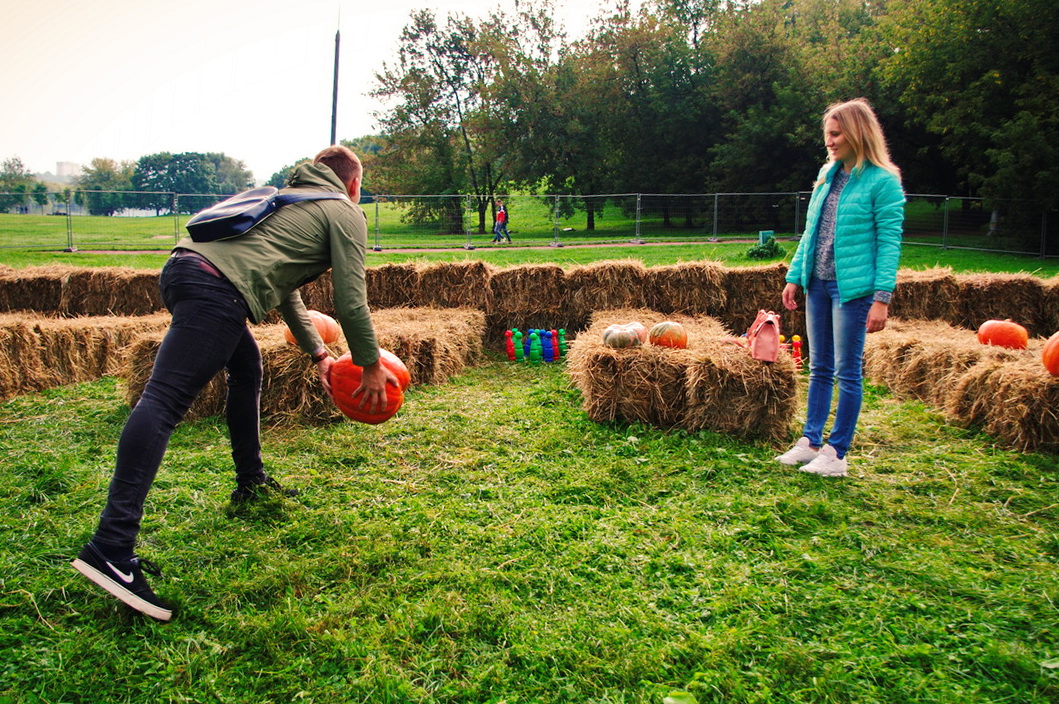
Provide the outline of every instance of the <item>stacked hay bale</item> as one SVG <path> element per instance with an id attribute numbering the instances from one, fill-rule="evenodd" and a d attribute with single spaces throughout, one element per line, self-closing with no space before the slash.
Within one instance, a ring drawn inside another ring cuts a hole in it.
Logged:
<path id="1" fill-rule="evenodd" d="M 475 361 L 481 353 L 485 322 L 484 313 L 471 309 L 413 309 L 405 308 L 375 312 L 373 317 L 380 346 L 396 354 L 407 365 L 413 385 L 441 383 Z M 297 421 L 320 423 L 344 418 L 321 388 L 315 367 L 299 349 L 285 340 L 283 325 L 255 326 L 252 331 L 261 351 L 264 368 L 261 403 L 262 415 L 273 422 Z M 130 360 L 126 370 L 126 396 L 130 406 L 135 404 L 148 380 L 153 363 L 165 331 L 140 337 L 130 349 Z M 226 386 L 223 372 L 208 383 L 185 417 L 191 419 L 219 415 L 224 412 Z M 348 349 L 342 337 L 330 348 L 339 355 Z"/>
<path id="2" fill-rule="evenodd" d="M 472 307 L 483 311 L 487 310 L 489 291 L 489 279 L 496 267 L 479 260 L 468 260 L 456 262 L 437 262 L 420 264 L 417 269 L 419 284 L 414 305 L 422 307 L 448 308 Z"/>
<path id="3" fill-rule="evenodd" d="M 578 320 L 569 312 L 567 277 L 564 268 L 553 264 L 533 264 L 494 270 L 490 278 L 487 306 L 487 340 L 491 346 L 503 342 L 505 331 L 515 328 L 526 330 L 533 328 L 575 330 L 578 326 Z"/>
<path id="4" fill-rule="evenodd" d="M 1046 290 L 1042 279 L 1028 274 L 963 274 L 955 276 L 959 290 L 954 318 L 949 321 L 971 330 L 977 330 L 980 325 L 990 319 L 1010 319 L 1025 326 L 1031 335 L 1044 335 L 1052 332 L 1049 320 L 1053 315 L 1045 309 Z"/>
<path id="5" fill-rule="evenodd" d="M 956 277 L 950 268 L 935 268 L 926 270 L 902 270 L 898 272 L 896 289 L 889 307 L 889 316 L 909 320 L 933 320 L 953 322 L 957 320 L 957 303 L 959 296 L 959 285 Z"/>
<path id="6" fill-rule="evenodd" d="M 796 334 L 806 339 L 804 304 L 794 311 L 786 310 L 782 304 L 782 292 L 788 267 L 784 262 L 765 266 L 730 268 L 725 271 L 723 282 L 726 304 L 720 316 L 731 329 L 740 334 L 744 333 L 755 319 L 760 308 L 770 310 L 780 314 L 783 334 L 789 338 Z"/>
<path id="7" fill-rule="evenodd" d="M 71 317 L 89 315 L 145 316 L 164 309 L 158 289 L 158 272 L 120 267 L 84 268 L 61 266 L 48 266 L 9 271 L 0 275 L 0 311 L 34 311 Z"/>
<path id="8" fill-rule="evenodd" d="M 419 296 L 420 286 L 420 273 L 415 263 L 390 263 L 377 267 L 371 267 L 366 270 L 367 288 L 369 305 L 374 309 L 414 306 Z"/>
<path id="9" fill-rule="evenodd" d="M 775 441 L 787 441 L 796 401 L 796 366 L 785 352 L 774 365 L 753 360 L 719 321 L 710 317 L 668 316 L 647 309 L 619 309 L 593 313 L 590 327 L 572 344 L 568 362 L 571 378 L 583 394 L 585 411 L 593 420 L 604 422 L 620 419 L 663 427 L 679 427 L 691 430 L 706 429 Z M 602 332 L 610 325 L 638 321 L 649 327 L 667 318 L 683 324 L 688 333 L 688 349 L 673 349 L 649 345 L 625 349 L 613 349 L 602 344 Z"/>
<path id="10" fill-rule="evenodd" d="M 658 266 L 647 269 L 644 282 L 644 297 L 647 308 L 667 314 L 706 315 L 720 316 L 725 310 L 727 303 L 727 292 L 725 288 L 725 268 L 715 262 L 701 261 L 667 266 Z"/>
<path id="11" fill-rule="evenodd" d="M 647 269 L 640 260 L 627 259 L 623 260 L 607 260 L 571 268 L 566 275 L 569 297 L 569 314 L 574 323 L 570 326 L 579 330 L 585 328 L 594 312 L 618 309 L 641 309 L 646 307 L 645 288 Z"/>
<path id="12" fill-rule="evenodd" d="M 1027 350 L 1014 350 L 982 345 L 973 331 L 959 329 L 938 321 L 910 321 L 892 320 L 885 330 L 868 336 L 865 351 L 865 368 L 868 379 L 885 385 L 898 396 L 919 399 L 943 411 L 950 421 L 965 427 L 978 427 L 1020 451 L 1059 451 L 1059 421 L 1055 409 L 1059 400 L 1059 378 L 1050 376 L 1039 361 L 1044 339 L 1032 339 Z"/>
<path id="13" fill-rule="evenodd" d="M 61 306 L 63 278 L 76 269 L 71 267 L 61 266 L 47 266 L 5 271 L 0 274 L 0 311 L 6 312 L 23 311 L 34 311 L 52 313 L 58 312 Z"/>
<path id="14" fill-rule="evenodd" d="M 1059 274 L 1045 281 L 1043 285 L 1044 289 L 1044 314 L 1042 317 L 1042 324 L 1044 328 L 1040 335 L 1047 337 L 1059 330 Z"/>
<path id="15" fill-rule="evenodd" d="M 145 316 L 165 309 L 160 296 L 157 271 L 114 267 L 73 270 L 63 277 L 59 310 L 61 315 L 72 317 L 86 315 Z"/>

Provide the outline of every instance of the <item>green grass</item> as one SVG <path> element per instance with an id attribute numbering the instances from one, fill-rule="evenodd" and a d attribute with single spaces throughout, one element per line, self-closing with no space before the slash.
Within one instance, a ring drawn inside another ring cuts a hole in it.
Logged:
<path id="1" fill-rule="evenodd" d="M 770 263 L 748 258 L 745 253 L 754 245 L 748 242 L 695 243 L 610 246 L 533 247 L 482 245 L 471 251 L 457 246 L 436 250 L 415 249 L 404 251 L 385 249 L 379 252 L 369 251 L 366 262 L 370 266 L 409 261 L 458 261 L 468 259 L 480 259 L 498 266 L 512 266 L 531 263 L 556 263 L 567 267 L 607 259 L 636 258 L 648 266 L 666 265 L 706 259 L 719 262 L 727 266 L 755 266 Z M 913 269 L 949 267 L 958 272 L 991 272 L 1028 273 L 1047 278 L 1059 274 L 1059 259 L 939 248 L 925 246 L 905 245 L 902 252 L 901 267 Z M 0 249 L 0 264 L 18 268 L 59 264 L 74 266 L 126 266 L 135 268 L 160 269 L 168 256 L 168 251 L 153 253 L 131 252 L 67 252 L 26 249 Z M 789 261 L 797 244 L 791 241 L 782 241 L 778 243 L 785 251 L 785 257 L 772 261 Z"/>
<path id="2" fill-rule="evenodd" d="M 153 585 L 179 609 L 173 622 L 163 625 L 132 615 L 77 575 L 67 563 L 95 526 L 126 410 L 113 379 L 17 398 L 0 406 L 0 527 L 0 702 L 661 702 L 673 690 L 688 690 L 701 702 L 1053 702 L 1059 700 L 1059 480 L 1054 456 L 1008 453 L 985 437 L 951 427 L 920 404 L 899 402 L 870 387 L 848 479 L 828 480 L 782 469 L 771 461 L 775 448 L 718 435 L 589 422 L 560 365 L 515 365 L 494 356 L 442 386 L 414 388 L 398 417 L 380 426 L 265 427 L 265 459 L 270 471 L 303 494 L 234 512 L 226 503 L 232 477 L 223 425 L 216 419 L 180 425 L 148 502 L 140 551 L 166 570 Z"/>

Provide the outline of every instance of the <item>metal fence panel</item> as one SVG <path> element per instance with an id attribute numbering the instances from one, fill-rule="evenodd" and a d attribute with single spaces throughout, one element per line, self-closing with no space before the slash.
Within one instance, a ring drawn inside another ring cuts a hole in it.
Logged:
<path id="1" fill-rule="evenodd" d="M 460 194 L 408 195 L 370 195 L 360 202 L 367 214 L 369 244 L 375 249 L 493 246 L 493 226 L 498 201 L 503 201 L 509 217 L 508 228 L 513 244 L 558 246 L 583 243 L 625 243 L 721 241 L 758 238 L 758 232 L 771 231 L 778 238 L 796 238 L 804 231 L 809 192 L 789 193 L 617 194 L 578 196 L 510 194 L 489 197 Z M 62 249 L 167 250 L 185 234 L 184 222 L 192 214 L 227 197 L 222 195 L 71 190 L 41 194 L 0 193 L 0 247 Z M 905 209 L 905 240 L 908 244 L 1030 254 L 1040 256 L 1059 256 L 1059 235 L 1055 231 L 1058 218 L 1016 202 L 987 203 L 979 198 L 910 194 Z"/>

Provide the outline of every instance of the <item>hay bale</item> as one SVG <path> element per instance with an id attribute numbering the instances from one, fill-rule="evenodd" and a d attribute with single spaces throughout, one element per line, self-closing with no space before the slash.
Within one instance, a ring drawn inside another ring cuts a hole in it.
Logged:
<path id="1" fill-rule="evenodd" d="M 746 350 L 734 344 L 732 335 L 717 319 L 664 314 L 639 308 L 596 312 L 592 317 L 591 326 L 574 341 L 569 356 L 569 374 L 584 397 L 584 409 L 591 419 L 605 423 L 617 419 L 692 430 L 706 429 L 786 441 L 795 405 L 796 369 L 789 355 L 783 353 L 779 362 L 769 365 L 751 359 Z M 667 318 L 682 323 L 688 331 L 689 349 L 679 350 L 650 346 L 619 350 L 602 345 L 602 333 L 609 324 L 639 321 L 648 327 Z"/>
<path id="2" fill-rule="evenodd" d="M 29 267 L 0 274 L 0 311 L 35 311 L 47 313 L 57 313 L 61 308 L 63 279 L 76 269 L 65 266 L 45 266 L 43 267 Z"/>
<path id="3" fill-rule="evenodd" d="M 306 308 L 317 311 L 333 317 L 335 313 L 334 299 L 333 270 L 327 270 L 314 280 L 302 286 L 299 290 L 300 295 Z"/>
<path id="4" fill-rule="evenodd" d="M 159 272 L 152 270 L 139 270 L 122 267 L 72 269 L 61 278 L 61 296 L 58 309 L 59 314 L 70 317 L 85 316 L 144 316 L 164 310 L 158 283 Z"/>
<path id="5" fill-rule="evenodd" d="M 761 438 L 774 443 L 783 443 L 789 440 L 791 427 L 797 404 L 798 369 L 790 355 L 784 351 L 775 363 L 768 364 L 752 359 L 745 349 L 724 343 L 708 346 L 703 357 L 689 368 L 687 377 L 688 389 L 687 429 L 692 430 L 707 429 L 724 433 Z"/>
<path id="6" fill-rule="evenodd" d="M 798 334 L 805 338 L 804 318 L 800 311 L 804 306 L 795 314 L 785 310 L 782 305 L 782 292 L 788 267 L 784 262 L 765 266 L 728 268 L 724 270 L 723 286 L 725 293 L 725 307 L 718 315 L 733 331 L 743 334 L 755 319 L 759 309 L 771 310 L 781 314 L 784 335 Z"/>
<path id="7" fill-rule="evenodd" d="M 0 313 L 0 401 L 19 394 L 42 389 L 41 383 L 44 373 L 40 352 L 40 341 L 34 326 L 35 318 L 20 314 Z"/>
<path id="8" fill-rule="evenodd" d="M 37 313 L 0 314 L 0 397 L 6 398 L 16 394 L 42 390 L 58 386 L 95 380 L 103 376 L 116 374 L 123 366 L 127 347 L 135 337 L 147 330 L 164 328 L 168 321 L 166 314 L 136 317 L 97 316 L 71 319 L 45 316 Z"/>
<path id="9" fill-rule="evenodd" d="M 486 313 L 486 339 L 491 346 L 503 343 L 505 331 L 515 328 L 526 330 L 533 328 L 542 329 L 566 329 L 571 331 L 583 328 L 586 321 L 571 316 L 568 307 L 568 292 L 565 269 L 555 264 L 532 264 L 495 270 L 489 280 L 489 292 Z"/>
<path id="10" fill-rule="evenodd" d="M 1047 280 L 1043 283 L 1044 293 L 1044 300 L 1043 313 L 1041 322 L 1043 329 L 1039 334 L 1044 337 L 1050 337 L 1054 332 L 1059 331 L 1059 274 Z"/>
<path id="11" fill-rule="evenodd" d="M 621 308 L 643 308 L 647 306 L 644 287 L 648 269 L 638 260 L 626 259 L 622 260 L 609 260 L 573 267 L 566 274 L 569 296 L 569 314 L 575 319 L 587 320 L 593 312 Z"/>
<path id="12" fill-rule="evenodd" d="M 1004 442 L 1017 451 L 1059 452 L 1059 378 L 1049 375 L 1040 362 L 1039 345 L 1037 350 L 1024 352 L 1015 360 L 991 360 L 974 365 L 955 381 L 944 407 L 946 417 L 960 425 L 981 427 L 984 432 Z"/>
<path id="13" fill-rule="evenodd" d="M 702 261 L 682 263 L 676 265 L 649 267 L 644 280 L 644 296 L 647 307 L 665 313 L 678 313 L 690 315 L 723 315 L 727 302 L 727 293 L 724 286 L 725 268 L 714 262 Z"/>
<path id="14" fill-rule="evenodd" d="M 462 308 L 442 310 L 427 308 L 396 308 L 373 312 L 372 316 L 380 346 L 394 353 L 404 361 L 409 370 L 413 384 L 439 384 L 481 359 L 486 317 L 482 311 L 469 308 Z"/>
<path id="15" fill-rule="evenodd" d="M 889 309 L 890 316 L 908 320 L 929 320 L 954 321 L 959 290 L 957 279 L 950 268 L 935 268 L 926 270 L 898 270 L 897 283 Z"/>
<path id="16" fill-rule="evenodd" d="M 1016 359 L 1024 353 L 980 344 L 974 332 L 955 327 L 942 321 L 906 321 L 891 318 L 884 330 L 867 336 L 864 355 L 865 375 L 871 382 L 888 387 L 896 396 L 920 400 L 938 407 L 942 406 L 956 379 L 974 365 L 990 360 L 1007 361 Z"/>
<path id="17" fill-rule="evenodd" d="M 471 307 L 484 311 L 487 307 L 489 292 L 488 281 L 495 267 L 479 260 L 468 260 L 457 262 L 443 262 L 423 263 L 418 266 L 419 284 L 415 304 L 421 307 L 450 308 Z"/>
<path id="18" fill-rule="evenodd" d="M 381 266 L 367 268 L 366 273 L 368 300 L 373 310 L 385 308 L 414 306 L 419 295 L 420 283 L 420 273 L 415 263 L 389 263 Z"/>
<path id="19" fill-rule="evenodd" d="M 1026 327 L 1031 335 L 1042 335 L 1051 328 L 1047 321 L 1051 316 L 1045 313 L 1045 289 L 1043 281 L 1038 277 L 1027 274 L 961 274 L 955 276 L 958 287 L 953 323 L 972 330 L 977 330 L 980 325 L 990 319 L 1010 319 Z"/>
<path id="20" fill-rule="evenodd" d="M 396 354 L 408 367 L 413 385 L 441 383 L 479 358 L 484 330 L 484 314 L 478 310 L 391 309 L 372 313 L 380 346 Z M 284 340 L 283 325 L 253 326 L 252 331 L 261 351 L 264 369 L 261 405 L 262 417 L 272 422 L 327 422 L 344 418 L 320 387 L 315 367 L 299 349 Z M 126 397 L 130 405 L 135 405 L 149 378 L 153 362 L 164 335 L 164 331 L 141 336 L 130 349 L 129 363 L 126 367 Z M 192 406 L 185 419 L 223 415 L 227 390 L 223 372 L 209 382 Z M 330 348 L 338 355 L 348 350 L 342 337 Z"/>

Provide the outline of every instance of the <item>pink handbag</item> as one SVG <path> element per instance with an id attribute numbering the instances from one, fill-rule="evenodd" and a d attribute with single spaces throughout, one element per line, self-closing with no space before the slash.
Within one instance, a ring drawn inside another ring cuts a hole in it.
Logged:
<path id="1" fill-rule="evenodd" d="M 777 360 L 780 347 L 780 316 L 774 312 L 761 309 L 746 334 L 747 346 L 753 358 L 765 362 L 773 362 Z"/>

